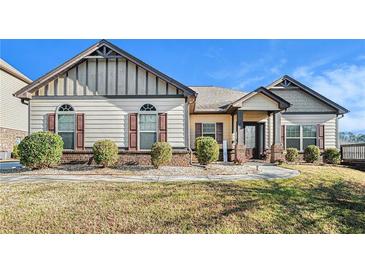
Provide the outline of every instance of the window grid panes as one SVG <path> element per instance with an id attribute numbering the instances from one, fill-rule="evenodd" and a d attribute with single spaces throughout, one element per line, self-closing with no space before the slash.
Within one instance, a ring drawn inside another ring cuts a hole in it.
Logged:
<path id="1" fill-rule="evenodd" d="M 299 151 L 303 151 L 307 146 L 312 145 L 317 145 L 317 127 L 314 125 L 302 125 L 304 126 L 296 125 L 287 125 L 286 128 L 286 148 L 295 148 L 299 150 Z"/>
<path id="2" fill-rule="evenodd" d="M 64 143 L 64 149 L 74 149 L 74 145 L 75 133 L 74 135 L 75 129 L 75 118 L 74 114 L 57 114 L 58 118 L 57 123 L 58 128 L 57 132 L 61 137 Z"/>
<path id="3" fill-rule="evenodd" d="M 214 123 L 203 123 L 202 126 L 202 135 L 207 137 L 211 137 L 215 139 L 216 139 L 216 124 Z"/>
<path id="4" fill-rule="evenodd" d="M 304 151 L 306 147 L 310 145 L 317 145 L 317 139 L 316 141 L 317 131 L 317 127 L 314 125 L 304 125 L 302 126 L 303 138 L 303 149 Z"/>
<path id="5" fill-rule="evenodd" d="M 151 149 L 152 145 L 157 141 L 157 114 L 155 113 L 156 109 L 153 105 L 147 104 L 145 104 L 140 110 L 146 113 L 141 113 L 139 116 L 139 133 L 140 137 L 139 141 L 140 145 L 140 149 L 144 150 L 148 150 Z M 153 113 L 148 113 L 148 112 L 152 112 Z"/>

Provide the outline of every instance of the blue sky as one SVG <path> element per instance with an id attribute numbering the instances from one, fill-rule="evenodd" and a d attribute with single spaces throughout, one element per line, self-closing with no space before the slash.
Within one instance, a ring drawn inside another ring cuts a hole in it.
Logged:
<path id="1" fill-rule="evenodd" d="M 149 64 L 186 85 L 214 85 L 250 91 L 260 86 L 265 86 L 286 73 L 336 102 L 352 111 L 340 121 L 341 130 L 365 133 L 365 40 L 114 40 L 110 41 Z M 97 41 L 97 40 L 1 40 L 1 57 L 33 80 L 37 78 L 80 52 Z"/>

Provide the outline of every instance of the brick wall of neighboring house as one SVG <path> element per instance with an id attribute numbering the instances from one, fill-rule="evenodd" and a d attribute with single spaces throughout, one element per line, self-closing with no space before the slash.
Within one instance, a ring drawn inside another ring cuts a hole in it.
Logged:
<path id="1" fill-rule="evenodd" d="M 23 139 L 27 134 L 27 132 L 19 130 L 12 129 L 0 127 L 0 152 L 11 152 L 13 147 L 17 142 L 17 140 L 19 141 Z"/>
<path id="2" fill-rule="evenodd" d="M 120 157 L 119 162 L 120 164 L 139 165 L 151 165 L 151 158 L 149 153 L 147 152 L 133 151 L 135 152 L 127 151 L 120 151 L 119 154 Z M 64 152 L 62 158 L 62 163 L 66 164 L 67 163 L 86 163 L 90 161 L 93 155 L 92 150 L 86 150 L 84 151 L 74 151 Z M 187 151 L 174 151 L 172 159 L 169 165 L 172 166 L 190 166 L 190 153 Z"/>

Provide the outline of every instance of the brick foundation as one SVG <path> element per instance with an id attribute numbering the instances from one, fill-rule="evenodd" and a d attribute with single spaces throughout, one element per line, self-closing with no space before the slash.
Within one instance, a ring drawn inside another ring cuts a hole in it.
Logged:
<path id="1" fill-rule="evenodd" d="M 242 144 L 236 144 L 235 149 L 235 153 L 234 162 L 237 164 L 241 164 L 247 161 L 246 152 L 246 146 Z"/>
<path id="2" fill-rule="evenodd" d="M 149 152 L 133 151 L 119 151 L 119 163 L 127 165 L 151 165 L 151 158 Z M 62 158 L 62 164 L 77 163 L 87 163 L 92 161 L 93 154 L 91 150 L 87 150 L 83 151 L 64 151 Z M 190 166 L 190 152 L 185 150 L 177 150 L 173 151 L 172 160 L 168 165 L 173 166 Z"/>
<path id="3" fill-rule="evenodd" d="M 271 146 L 271 150 L 270 161 L 273 163 L 279 161 L 284 161 L 284 152 L 282 144 L 274 144 Z"/>
<path id="4" fill-rule="evenodd" d="M 26 135 L 27 137 L 27 132 L 25 131 L 18 130 L 0 127 L 0 152 L 8 152 L 8 153 L 10 157 L 10 152 L 12 152 L 13 146 L 17 143 L 17 139 L 22 140 Z"/>

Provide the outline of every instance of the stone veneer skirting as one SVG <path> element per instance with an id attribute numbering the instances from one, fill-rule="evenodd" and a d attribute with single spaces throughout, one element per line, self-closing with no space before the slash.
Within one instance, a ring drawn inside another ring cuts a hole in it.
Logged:
<path id="1" fill-rule="evenodd" d="M 119 151 L 119 163 L 127 165 L 151 165 L 151 158 L 149 152 L 139 151 Z M 93 154 L 91 150 L 86 150 L 82 151 L 63 151 L 62 162 L 63 164 L 74 163 L 87 163 L 92 161 Z M 171 162 L 167 165 L 174 166 L 190 166 L 190 152 L 186 150 L 174 150 L 173 153 Z"/>
<path id="2" fill-rule="evenodd" d="M 20 140 L 27 136 L 27 132 L 25 131 L 0 127 L 0 151 L 3 152 L 11 152 L 13 148 L 13 147 L 16 143 L 17 138 L 20 138 Z"/>

